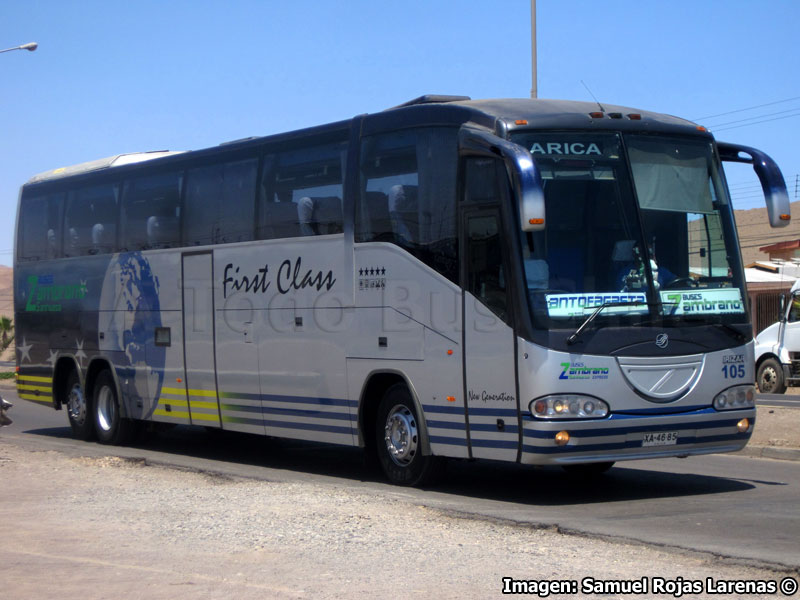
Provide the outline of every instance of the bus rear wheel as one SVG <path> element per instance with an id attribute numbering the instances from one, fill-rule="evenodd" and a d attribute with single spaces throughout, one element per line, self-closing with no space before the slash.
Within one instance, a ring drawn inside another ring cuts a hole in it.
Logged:
<path id="1" fill-rule="evenodd" d="M 103 370 L 98 376 L 95 382 L 93 400 L 94 423 L 99 443 L 117 445 L 130 443 L 135 436 L 137 429 L 137 422 L 122 417 L 120 404 L 114 380 L 109 370 Z"/>
<path id="2" fill-rule="evenodd" d="M 90 404 L 81 385 L 77 372 L 73 370 L 68 377 L 66 383 L 66 396 L 67 412 L 69 421 L 74 437 L 80 440 L 87 441 L 93 438 L 95 433 Z"/>
<path id="3" fill-rule="evenodd" d="M 380 403 L 376 421 L 375 439 L 378 459 L 385 474 L 393 484 L 408 486 L 419 486 L 432 484 L 442 472 L 443 458 L 423 454 L 419 422 L 412 398 L 406 386 L 402 384 L 395 384 L 386 391 Z"/>

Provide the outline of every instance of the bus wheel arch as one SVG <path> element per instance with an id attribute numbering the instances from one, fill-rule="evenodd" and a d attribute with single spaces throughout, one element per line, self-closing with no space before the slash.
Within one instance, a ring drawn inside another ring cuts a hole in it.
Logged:
<path id="1" fill-rule="evenodd" d="M 386 391 L 379 405 L 374 425 L 375 451 L 384 473 L 392 484 L 407 486 L 423 486 L 435 483 L 442 471 L 444 458 L 422 452 L 424 440 L 428 437 L 423 434 L 424 416 L 408 386 L 402 383 L 396 383 Z"/>
<path id="2" fill-rule="evenodd" d="M 101 368 L 97 371 L 92 383 L 91 391 L 92 395 L 92 415 L 98 441 L 103 444 L 123 445 L 132 442 L 136 437 L 140 429 L 140 422 L 127 417 L 116 379 L 111 368 Z"/>
<path id="3" fill-rule="evenodd" d="M 407 389 L 413 402 L 416 413 L 418 417 L 421 436 L 421 446 L 422 454 L 427 456 L 432 454 L 423 411 L 413 387 L 402 373 L 395 371 L 374 371 L 368 376 L 360 397 L 358 409 L 358 423 L 359 445 L 370 450 L 374 450 L 374 441 L 373 428 L 376 421 L 379 406 L 384 396 L 393 385 L 403 384 Z"/>
<path id="4" fill-rule="evenodd" d="M 71 357 L 62 357 L 56 362 L 53 379 L 54 394 L 56 399 L 54 403 L 59 409 L 61 404 L 66 405 L 68 419 L 75 438 L 86 441 L 94 438 L 95 434 L 92 417 L 91 402 L 91 396 L 87 395 L 85 383 L 82 379 L 80 365 Z"/>
<path id="5" fill-rule="evenodd" d="M 359 405 L 359 433 L 369 461 L 376 459 L 386 476 L 394 485 L 419 486 L 434 483 L 442 471 L 445 460 L 432 454 L 423 411 L 414 389 L 400 372 L 385 371 L 370 374 L 364 387 Z"/>

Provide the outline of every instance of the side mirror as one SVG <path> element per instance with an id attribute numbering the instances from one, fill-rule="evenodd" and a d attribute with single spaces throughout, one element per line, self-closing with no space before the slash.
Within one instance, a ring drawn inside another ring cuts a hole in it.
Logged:
<path id="1" fill-rule="evenodd" d="M 780 307 L 779 311 L 780 317 L 780 322 L 784 322 L 787 321 L 786 308 L 786 293 L 781 293 L 779 298 L 780 300 Z"/>
<path id="2" fill-rule="evenodd" d="M 489 156 L 499 156 L 503 159 L 507 169 L 514 193 L 519 202 L 520 222 L 523 231 L 540 231 L 545 229 L 545 209 L 544 188 L 538 168 L 530 152 L 518 145 L 497 137 L 487 132 L 473 129 L 463 128 L 460 134 L 459 145 L 462 153 Z"/>
<path id="3" fill-rule="evenodd" d="M 787 226 L 791 219 L 790 213 L 789 198 L 784 179 L 778 166 L 767 154 L 753 148 L 728 143 L 718 142 L 717 145 L 721 160 L 725 162 L 734 162 L 751 164 L 760 181 L 766 202 L 770 224 L 774 228 Z"/>

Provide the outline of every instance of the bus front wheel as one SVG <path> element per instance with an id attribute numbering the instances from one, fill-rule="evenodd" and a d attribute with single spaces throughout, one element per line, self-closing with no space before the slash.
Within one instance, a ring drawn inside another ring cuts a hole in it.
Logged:
<path id="1" fill-rule="evenodd" d="M 95 434 L 93 422 L 90 409 L 90 404 L 81 385 L 77 372 L 73 370 L 68 377 L 66 383 L 66 396 L 67 412 L 69 421 L 74 437 L 80 440 L 87 441 L 93 438 Z"/>
<path id="2" fill-rule="evenodd" d="M 419 486 L 433 483 L 440 474 L 442 467 L 442 458 L 423 454 L 419 422 L 411 395 L 404 384 L 395 384 L 387 390 L 379 405 L 375 431 L 377 455 L 383 471 L 393 484 L 408 486 Z"/>
<path id="3" fill-rule="evenodd" d="M 103 370 L 98 376 L 94 386 L 93 406 L 94 412 L 94 423 L 99 443 L 116 445 L 130 443 L 135 436 L 137 422 L 122 417 L 121 409 L 114 379 L 109 371 Z"/>

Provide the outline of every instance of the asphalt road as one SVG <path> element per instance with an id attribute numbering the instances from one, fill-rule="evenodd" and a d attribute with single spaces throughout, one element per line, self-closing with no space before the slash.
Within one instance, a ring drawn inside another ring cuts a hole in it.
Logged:
<path id="1" fill-rule="evenodd" d="M 646 544 L 706 552 L 751 563 L 800 568 L 800 463 L 724 455 L 621 463 L 595 482 L 575 481 L 559 469 L 526 467 L 488 462 L 451 461 L 444 481 L 434 489 L 423 490 L 391 487 L 364 463 L 362 452 L 357 449 L 231 434 L 181 427 L 149 437 L 134 447 L 111 447 L 72 440 L 65 412 L 19 400 L 12 389 L 4 388 L 0 393 L 16 405 L 9 412 L 15 423 L 0 430 L 0 439 L 29 449 L 54 450 L 74 456 L 111 455 L 142 458 L 159 464 L 274 481 L 331 481 L 343 486 L 374 489 L 412 499 L 416 503 L 478 518 L 495 519 L 536 527 L 557 527 L 563 532 L 640 541 Z"/>
<path id="2" fill-rule="evenodd" d="M 789 394 L 756 394 L 756 402 L 758 406 L 789 407 L 800 408 L 800 396 Z"/>

